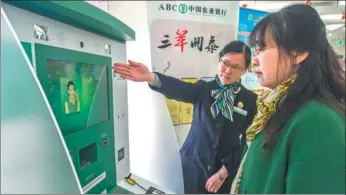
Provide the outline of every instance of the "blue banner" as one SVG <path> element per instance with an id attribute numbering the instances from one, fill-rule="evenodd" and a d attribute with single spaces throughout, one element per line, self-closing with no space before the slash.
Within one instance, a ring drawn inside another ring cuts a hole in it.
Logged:
<path id="1" fill-rule="evenodd" d="M 238 41 L 239 40 L 243 41 L 246 44 L 248 44 L 249 38 L 249 36 L 251 32 L 254 28 L 257 23 L 264 17 L 268 15 L 269 15 L 269 13 L 261 11 L 244 8 L 240 8 L 239 15 L 238 37 Z M 262 93 L 264 89 L 259 83 L 257 77 L 253 71 L 251 67 L 248 72 L 242 77 L 242 84 L 248 89 L 258 94 Z"/>
<path id="2" fill-rule="evenodd" d="M 239 15 L 238 37 L 238 40 L 240 40 L 247 44 L 248 44 L 249 36 L 251 32 L 255 26 L 261 19 L 269 14 L 270 13 L 266 12 L 255 10 L 244 8 L 240 8 Z"/>

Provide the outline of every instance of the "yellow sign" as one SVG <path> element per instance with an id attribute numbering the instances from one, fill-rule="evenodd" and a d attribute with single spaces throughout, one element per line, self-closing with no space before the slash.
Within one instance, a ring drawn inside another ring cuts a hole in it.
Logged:
<path id="1" fill-rule="evenodd" d="M 180 102 L 181 110 L 181 124 L 190 124 L 192 123 L 193 115 L 193 105 L 189 103 Z"/>
<path id="2" fill-rule="evenodd" d="M 181 120 L 181 124 L 191 124 L 193 119 L 193 105 L 189 103 L 180 102 L 180 108 L 181 110 L 180 114 Z M 191 83 L 195 83 L 199 80 L 196 78 L 182 78 L 181 80 L 185 82 Z"/>
<path id="3" fill-rule="evenodd" d="M 254 71 L 254 64 L 251 62 L 250 66 L 248 68 L 248 72 L 253 73 Z"/>
<path id="4" fill-rule="evenodd" d="M 179 125 L 180 123 L 180 117 L 179 102 L 177 101 L 165 98 L 171 118 L 173 125 Z"/>
<path id="5" fill-rule="evenodd" d="M 182 81 L 190 83 L 195 83 L 199 80 L 196 78 L 181 78 L 181 82 Z"/>

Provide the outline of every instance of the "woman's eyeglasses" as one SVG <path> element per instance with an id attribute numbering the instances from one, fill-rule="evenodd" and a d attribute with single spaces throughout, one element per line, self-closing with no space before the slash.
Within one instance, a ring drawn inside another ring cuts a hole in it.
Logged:
<path id="1" fill-rule="evenodd" d="M 230 64 L 225 61 L 222 59 L 220 59 L 220 63 L 226 67 L 228 68 L 229 67 L 234 70 L 236 70 L 241 71 L 245 69 L 245 68 L 240 67 L 238 64 Z"/>

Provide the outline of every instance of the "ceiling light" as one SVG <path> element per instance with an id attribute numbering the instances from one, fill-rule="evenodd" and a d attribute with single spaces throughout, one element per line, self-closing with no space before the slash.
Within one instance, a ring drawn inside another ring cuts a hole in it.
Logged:
<path id="1" fill-rule="evenodd" d="M 270 2 L 252 1 L 239 1 L 239 5 L 242 6 L 243 4 L 247 4 L 247 8 L 250 8 L 263 11 L 276 10 L 280 9 L 290 4 L 292 4 L 292 2 Z"/>
<path id="2" fill-rule="evenodd" d="M 340 14 L 336 14 L 322 15 L 320 16 L 322 20 L 341 20 L 342 16 L 341 12 Z"/>
<path id="3" fill-rule="evenodd" d="M 344 26 L 344 24 L 329 24 L 331 25 L 327 25 L 326 28 L 328 31 L 332 31 L 340 27 Z"/>

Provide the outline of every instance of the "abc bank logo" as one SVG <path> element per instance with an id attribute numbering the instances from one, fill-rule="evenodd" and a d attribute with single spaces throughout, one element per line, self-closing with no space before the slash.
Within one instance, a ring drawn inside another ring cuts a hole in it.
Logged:
<path id="1" fill-rule="evenodd" d="M 166 11 L 178 11 L 183 14 L 187 13 L 188 9 L 188 6 L 185 4 L 181 4 L 177 5 L 173 4 L 174 5 L 170 4 L 160 4 L 159 10 Z"/>
<path id="2" fill-rule="evenodd" d="M 179 8 L 180 13 L 186 13 L 188 9 L 188 8 L 185 4 L 181 4 L 180 3 Z"/>

